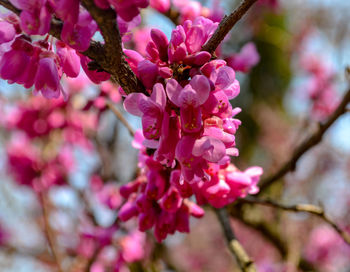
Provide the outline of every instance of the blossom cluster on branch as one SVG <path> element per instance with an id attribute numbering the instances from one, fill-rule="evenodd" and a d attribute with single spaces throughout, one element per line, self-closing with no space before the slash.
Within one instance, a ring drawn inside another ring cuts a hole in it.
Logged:
<path id="1" fill-rule="evenodd" d="M 145 231 L 154 225 L 156 237 L 160 241 L 175 230 L 189 232 L 189 215 L 200 217 L 204 212 L 191 198 L 193 194 L 200 205 L 208 203 L 216 207 L 222 207 L 247 194 L 258 192 L 257 183 L 262 172 L 260 167 L 252 167 L 241 173 L 230 161 L 230 156 L 238 156 L 235 140 L 235 134 L 241 122 L 234 117 L 241 109 L 231 107 L 230 100 L 239 95 L 240 87 L 232 66 L 245 73 L 260 60 L 253 44 L 246 45 L 240 54 L 230 57 L 231 68 L 224 60 L 212 59 L 211 54 L 201 49 L 214 33 L 219 23 L 200 16 L 188 17 L 194 9 L 197 15 L 204 15 L 218 21 L 221 13 L 218 9 L 213 15 L 196 1 L 189 4 L 175 0 L 174 5 L 180 12 L 183 24 L 173 30 L 170 41 L 160 30 L 152 29 L 143 55 L 134 50 L 124 49 L 128 64 L 146 89 L 146 93 L 132 93 L 126 96 L 124 104 L 126 110 L 142 119 L 144 141 L 139 142 L 141 175 L 132 184 L 121 187 L 122 195 L 128 200 L 118 214 L 123 221 L 138 214 L 140 230 Z M 88 11 L 80 7 L 80 1 L 11 1 L 12 5 L 21 10 L 19 17 L 13 14 L 4 16 L 2 22 L 0 76 L 10 83 L 18 83 L 27 88 L 34 86 L 34 94 L 41 92 L 45 98 L 59 98 L 62 92 L 65 101 L 69 97 L 60 82 L 63 75 L 77 79 L 81 66 L 89 78 L 97 84 L 108 79 L 109 74 L 101 70 L 89 70 L 90 59 L 81 53 L 89 48 L 91 38 L 98 29 L 97 23 L 93 20 Z M 64 175 L 63 163 L 59 154 L 57 158 L 42 161 L 40 152 L 15 145 L 8 149 L 9 163 L 12 172 L 18 173 L 19 168 L 26 169 L 26 174 L 17 175 L 18 183 L 32 186 L 39 191 L 61 184 L 67 179 Z M 34 120 L 39 111 L 23 107 L 19 119 L 12 123 L 26 132 L 29 137 L 45 136 L 57 127 L 66 131 L 77 126 L 68 122 L 72 110 L 67 102 L 47 104 L 47 119 Z M 124 42 L 130 39 L 129 28 L 139 24 L 140 9 L 148 6 L 148 1 L 105 1 L 93 1 L 99 9 L 114 9 L 118 15 L 117 23 Z M 61 40 L 53 40 L 49 34 L 51 21 L 54 17 L 63 21 Z M 170 7 L 169 1 L 151 1 L 151 6 L 165 13 Z M 93 105 L 101 110 L 106 108 L 103 96 L 88 103 L 85 110 Z M 46 35 L 45 39 L 37 39 L 31 35 Z M 21 143 L 30 146 L 29 141 Z M 68 106 L 69 112 L 63 114 Z M 37 97 L 38 103 L 44 103 Z M 53 180 L 47 179 L 48 174 Z"/>
<path id="2" fill-rule="evenodd" d="M 189 231 L 189 215 L 199 216 L 204 213 L 188 199 L 194 194 L 198 204 L 210 204 L 218 208 L 231 203 L 238 197 L 243 197 L 248 193 L 258 193 L 257 183 L 262 172 L 260 167 L 252 167 L 241 173 L 230 161 L 230 156 L 239 156 L 235 143 L 235 134 L 241 122 L 234 117 L 241 109 L 233 108 L 229 101 L 239 94 L 240 86 L 231 67 L 227 66 L 225 61 L 220 59 L 212 60 L 209 53 L 200 49 L 208 41 L 218 25 L 205 17 L 198 17 L 192 22 L 188 20 L 173 30 L 170 41 L 160 30 L 151 29 L 151 41 L 147 44 L 145 58 L 135 51 L 125 50 L 128 62 L 150 92 L 150 97 L 140 93 L 129 94 L 124 101 L 124 107 L 130 113 L 142 118 L 143 133 L 138 138 L 137 145 L 140 149 L 140 160 L 141 175 L 131 184 L 122 187 L 122 195 L 129 200 L 121 209 L 120 214 L 122 220 L 127 220 L 134 216 L 138 216 L 139 228 L 144 231 L 155 225 L 155 235 L 160 242 L 169 233 Z"/>

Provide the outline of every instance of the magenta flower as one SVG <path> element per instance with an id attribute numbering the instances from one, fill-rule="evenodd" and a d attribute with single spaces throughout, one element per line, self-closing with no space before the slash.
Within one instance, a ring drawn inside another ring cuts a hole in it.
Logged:
<path id="1" fill-rule="evenodd" d="M 200 178 L 205 177 L 204 169 L 208 169 L 208 162 L 218 162 L 225 156 L 226 152 L 225 146 L 220 140 L 211 137 L 205 136 L 197 140 L 197 139 L 191 136 L 183 136 L 179 142 L 176 148 L 176 157 L 179 162 L 181 166 L 182 175 L 186 181 L 191 182 L 195 177 Z"/>
<path id="2" fill-rule="evenodd" d="M 62 92 L 63 96 L 66 97 L 66 95 L 60 83 L 60 78 L 57 66 L 55 62 L 55 56 L 52 54 L 44 54 L 39 61 L 38 65 L 38 69 L 35 77 L 34 84 L 35 88 L 34 93 L 41 92 L 44 97 L 49 98 L 58 98 Z"/>
<path id="3" fill-rule="evenodd" d="M 246 73 L 250 71 L 260 60 L 260 56 L 258 52 L 257 51 L 255 44 L 251 42 L 248 43 L 244 45 L 239 53 L 235 54 L 230 57 L 226 59 L 228 65 L 234 69 L 234 70 L 239 71 Z"/>
<path id="4" fill-rule="evenodd" d="M 30 35 L 44 35 L 49 32 L 52 16 L 47 7 L 45 6 L 40 7 L 42 8 L 37 8 L 32 11 L 23 10 L 20 15 L 21 22 L 20 23 L 21 29 L 25 32 Z"/>
<path id="5" fill-rule="evenodd" d="M 64 22 L 61 34 L 62 41 L 71 47 L 79 51 L 84 51 L 88 49 L 90 44 L 90 40 L 97 30 L 97 25 L 95 21 L 91 18 L 90 14 L 86 11 L 79 14 L 79 18 L 76 25 L 69 21 Z"/>
<path id="6" fill-rule="evenodd" d="M 175 229 L 176 216 L 175 214 L 166 212 L 167 211 L 162 211 L 160 214 L 156 223 L 154 233 L 156 238 L 158 242 L 160 242 L 165 239 L 168 234 L 172 234 L 175 233 L 176 227 Z"/>
<path id="7" fill-rule="evenodd" d="M 170 8 L 170 0 L 150 0 L 150 6 L 160 12 L 163 13 L 167 12 Z"/>
<path id="8" fill-rule="evenodd" d="M 217 164 L 210 164 L 209 168 L 206 171 L 211 177 L 210 181 L 202 181 L 193 184 L 196 197 L 198 202 L 205 205 L 206 201 L 216 208 L 220 208 L 231 203 L 240 197 L 244 197 L 248 194 L 255 194 L 259 191 L 257 185 L 258 182 L 263 172 L 260 167 L 252 167 L 241 173 L 236 167 L 231 164 L 227 166 L 219 168 Z"/>
<path id="9" fill-rule="evenodd" d="M 184 22 L 186 20 L 193 20 L 197 17 L 201 15 L 202 9 L 203 8 L 200 2 L 196 1 L 182 0 L 173 0 L 173 2 L 174 6 L 178 9 L 181 15 L 182 22 Z"/>
<path id="10" fill-rule="evenodd" d="M 0 44 L 5 43 L 11 41 L 15 38 L 16 32 L 16 30 L 12 23 L 10 23 L 6 21 L 0 21 Z"/>
<path id="11" fill-rule="evenodd" d="M 138 261 L 144 258 L 145 254 L 146 234 L 138 231 L 133 231 L 125 237 L 122 238 L 120 242 L 122 254 L 124 261 L 129 263 L 133 262 Z"/>
<path id="12" fill-rule="evenodd" d="M 87 57 L 83 55 L 79 54 L 80 55 L 80 59 L 81 65 L 84 71 L 90 80 L 96 84 L 98 84 L 109 79 L 110 78 L 110 74 L 106 72 L 99 72 L 95 70 L 89 70 L 88 68 L 88 64 L 91 60 Z"/>
<path id="13" fill-rule="evenodd" d="M 60 0 L 59 2 L 58 0 L 55 8 L 55 12 L 58 16 L 61 19 L 65 22 L 68 22 L 73 25 L 77 23 L 78 22 L 79 12 L 79 7 L 80 1 L 78 0 Z"/>
<path id="14" fill-rule="evenodd" d="M 34 180 L 40 178 L 40 170 L 43 165 L 42 161 L 40 159 L 39 151 L 30 144 L 26 138 L 20 140 L 15 143 L 11 143 L 7 148 L 7 153 L 8 161 L 7 163 L 8 167 L 8 171 L 13 175 L 15 180 L 19 185 L 32 186 Z"/>
<path id="15" fill-rule="evenodd" d="M 214 23 L 210 20 L 203 17 L 198 17 L 193 22 L 186 20 L 183 26 L 179 25 L 172 32 L 171 39 L 169 44 L 168 53 L 170 63 L 179 62 L 183 62 L 190 65 L 196 65 L 200 66 L 204 64 L 210 60 L 211 56 L 208 52 L 200 51 L 203 44 L 212 36 L 214 32 L 217 27 L 218 23 Z"/>
<path id="16" fill-rule="evenodd" d="M 159 202 L 160 206 L 163 210 L 168 212 L 171 213 L 177 212 L 181 206 L 182 202 L 182 199 L 178 191 L 175 187 L 171 186 L 168 190 L 160 200 Z"/>
<path id="17" fill-rule="evenodd" d="M 181 135 L 180 134 L 181 130 L 180 129 L 180 125 L 178 117 L 175 115 L 170 116 L 167 112 L 164 112 L 163 118 L 162 122 L 161 135 L 158 147 L 154 155 L 154 159 L 169 167 L 173 166 L 175 157 L 175 149 L 177 144 L 180 139 Z"/>
<path id="18" fill-rule="evenodd" d="M 60 60 L 60 63 L 62 67 L 63 72 L 69 77 L 73 77 L 74 78 L 78 76 L 80 71 L 80 58 L 77 54 L 75 50 L 64 44 L 63 42 L 57 41 L 56 44 L 57 54 Z"/>
<path id="19" fill-rule="evenodd" d="M 94 0 L 95 5 L 101 9 L 108 9 L 110 6 L 110 4 L 108 0 Z"/>
<path id="20" fill-rule="evenodd" d="M 201 129 L 202 125 L 201 111 L 200 106 L 204 104 L 209 97 L 210 87 L 209 83 L 206 77 L 199 75 L 193 77 L 189 84 L 182 88 L 180 84 L 176 80 L 172 79 L 169 80 L 166 86 L 167 94 L 171 102 L 180 108 L 181 123 L 183 131 L 190 133 L 196 133 Z"/>
<path id="21" fill-rule="evenodd" d="M 124 106 L 127 111 L 132 114 L 138 116 L 142 117 L 143 133 L 146 139 L 159 139 L 160 135 L 164 110 L 166 105 L 166 95 L 163 86 L 159 83 L 153 86 L 153 91 L 150 97 L 146 97 L 144 94 L 138 93 L 133 93 L 127 96 L 124 102 Z"/>
<path id="22" fill-rule="evenodd" d="M 118 14 L 122 19 L 126 21 L 130 21 L 140 13 L 140 9 L 142 8 L 146 8 L 149 4 L 149 0 L 134 0 L 126 1 L 112 0 L 108 0 L 111 5 L 113 5 L 116 10 Z"/>

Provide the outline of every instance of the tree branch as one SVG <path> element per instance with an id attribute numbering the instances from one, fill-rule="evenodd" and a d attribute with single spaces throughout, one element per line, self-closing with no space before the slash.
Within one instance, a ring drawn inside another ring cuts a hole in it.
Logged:
<path id="1" fill-rule="evenodd" d="M 277 249 L 281 255 L 282 259 L 286 258 L 288 254 L 288 249 L 287 242 L 281 237 L 280 233 L 277 229 L 275 223 L 271 224 L 264 221 L 256 220 L 256 217 L 254 220 L 246 218 L 241 210 L 235 211 L 231 210 L 230 215 L 237 219 L 241 222 L 248 227 L 253 229 L 259 233 Z M 303 258 L 299 260 L 298 268 L 303 271 L 312 272 L 316 271 L 312 264 Z"/>
<path id="2" fill-rule="evenodd" d="M 63 272 L 62 264 L 63 262 L 62 257 L 58 249 L 58 247 L 56 243 L 56 239 L 54 231 L 51 227 L 49 220 L 49 206 L 50 204 L 44 192 L 40 195 L 42 202 L 42 207 L 44 222 L 44 226 L 49 246 L 51 250 L 59 272 Z"/>
<path id="3" fill-rule="evenodd" d="M 281 166 L 277 171 L 277 172 L 268 177 L 263 179 L 260 183 L 260 193 L 268 187 L 286 174 L 290 171 L 294 171 L 296 167 L 297 162 L 301 156 L 305 153 L 310 149 L 316 145 L 322 140 L 323 136 L 327 130 L 342 114 L 346 113 L 347 104 L 350 102 L 350 88 L 344 96 L 341 102 L 337 108 L 325 123 L 320 123 L 316 132 L 311 135 L 296 148 L 292 155 L 290 159 Z"/>
<path id="4" fill-rule="evenodd" d="M 332 226 L 339 234 L 343 239 L 344 241 L 350 245 L 350 235 L 346 232 L 344 231 L 334 222 L 325 214 L 324 209 L 318 206 L 310 204 L 305 204 L 287 205 L 279 203 L 276 202 L 268 199 L 260 199 L 255 197 L 249 196 L 245 198 L 240 200 L 240 201 L 248 203 L 257 204 L 268 206 L 292 212 L 306 212 L 317 216 Z"/>
<path id="5" fill-rule="evenodd" d="M 141 81 L 135 75 L 126 61 L 123 54 L 121 39 L 118 27 L 116 21 L 116 14 L 112 9 L 106 10 L 101 10 L 95 6 L 92 0 L 82 0 L 84 6 L 90 13 L 93 18 L 97 23 L 101 31 L 103 37 L 105 41 L 105 45 L 95 41 L 91 41 L 88 49 L 81 53 L 87 56 L 91 59 L 97 62 L 100 67 L 105 71 L 111 74 L 113 80 L 114 80 L 122 87 L 126 94 L 133 92 L 141 92 L 148 95 Z M 63 23 L 60 20 L 52 19 L 49 34 L 60 40 Z M 7 0 L 0 0 L 0 5 L 1 5 L 18 15 L 22 12 L 14 6 Z"/>
<path id="6" fill-rule="evenodd" d="M 230 251 L 232 252 L 236 259 L 241 269 L 241 271 L 246 272 L 256 272 L 256 269 L 254 263 L 245 251 L 243 247 L 240 243 L 235 236 L 230 224 L 229 217 L 226 208 L 222 208 L 220 209 L 215 209 L 215 211 L 217 215 L 224 232 L 225 237 L 229 246 Z"/>
<path id="7" fill-rule="evenodd" d="M 135 133 L 133 128 L 132 127 L 121 112 L 120 112 L 118 108 L 112 104 L 113 103 L 109 101 L 108 100 L 107 105 L 110 109 L 115 115 L 122 123 L 127 129 L 132 138 L 133 137 Z"/>
<path id="8" fill-rule="evenodd" d="M 95 4 L 93 0 L 83 0 L 82 4 L 89 12 L 98 25 L 105 42 L 104 49 L 105 47 L 105 54 L 102 63 L 99 60 L 98 62 L 105 71 L 109 72 L 112 76 L 122 87 L 126 94 L 134 92 L 141 92 L 147 94 L 143 85 L 133 72 L 124 57 L 121 38 L 117 24 L 115 11 L 113 9 L 103 10 L 98 8 Z"/>
<path id="9" fill-rule="evenodd" d="M 240 4 L 229 16 L 225 16 L 221 21 L 218 27 L 213 35 L 206 44 L 202 46 L 202 50 L 204 51 L 208 51 L 209 53 L 213 54 L 216 49 L 228 33 L 233 27 L 244 15 L 249 9 L 257 0 L 243 0 Z"/>

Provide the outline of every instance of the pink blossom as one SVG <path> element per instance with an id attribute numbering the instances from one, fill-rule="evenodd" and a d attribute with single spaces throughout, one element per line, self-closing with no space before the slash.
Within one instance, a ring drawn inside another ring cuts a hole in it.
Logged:
<path id="1" fill-rule="evenodd" d="M 64 22 L 68 22 L 73 25 L 77 23 L 78 22 L 79 12 L 79 7 L 80 1 L 78 0 L 61 0 L 56 4 L 55 11 L 59 18 L 63 20 Z"/>
<path id="2" fill-rule="evenodd" d="M 91 60 L 88 57 L 81 55 L 80 56 L 81 65 L 84 71 L 90 80 L 96 84 L 98 84 L 109 79 L 111 75 L 105 72 L 100 72 L 93 70 L 89 70 L 88 68 L 88 64 Z"/>
<path id="3" fill-rule="evenodd" d="M 209 53 L 200 51 L 202 46 L 213 34 L 219 23 L 215 23 L 210 20 L 203 17 L 197 17 L 193 22 L 189 21 L 190 20 L 185 21 L 183 26 L 179 25 L 173 30 L 169 46 L 168 53 L 170 63 L 184 61 L 188 64 L 202 65 L 209 61 L 211 57 Z"/>
<path id="4" fill-rule="evenodd" d="M 72 77 L 74 78 L 78 76 L 80 71 L 80 57 L 76 54 L 75 50 L 64 44 L 63 42 L 57 41 L 56 44 L 57 51 L 57 55 L 59 56 L 61 64 L 63 71 L 67 76 Z"/>
<path id="5" fill-rule="evenodd" d="M 5 43 L 11 41 L 15 38 L 16 32 L 16 30 L 14 26 L 10 23 L 6 21 L 0 21 L 0 44 Z"/>
<path id="6" fill-rule="evenodd" d="M 121 244 L 122 256 L 125 261 L 129 263 L 133 262 L 138 261 L 144 258 L 145 254 L 146 234 L 138 231 L 133 231 L 128 235 L 121 239 L 120 244 Z"/>
<path id="7" fill-rule="evenodd" d="M 196 1 L 178 0 L 173 0 L 173 2 L 174 6 L 178 9 L 181 15 L 182 21 L 183 22 L 186 20 L 193 20 L 199 16 L 201 15 L 202 7 L 201 3 Z"/>
<path id="8" fill-rule="evenodd" d="M 170 8 L 170 0 L 150 0 L 150 6 L 160 12 L 163 13 L 167 12 Z"/>
<path id="9" fill-rule="evenodd" d="M 29 10 L 23 10 L 20 15 L 21 23 L 21 27 L 23 31 L 30 35 L 43 35 L 49 32 L 52 16 L 47 7 L 45 6 L 41 6 L 43 7 L 37 7 L 36 9 L 28 11 Z"/>
<path id="10" fill-rule="evenodd" d="M 185 132 L 189 133 L 193 133 L 198 132 L 201 128 L 201 111 L 200 106 L 204 104 L 209 97 L 210 87 L 208 80 L 204 76 L 198 75 L 190 81 L 190 83 L 183 88 L 178 84 L 176 80 L 172 79 L 169 80 L 166 87 L 167 94 L 171 102 L 180 108 L 180 112 L 182 128 Z"/>
<path id="11" fill-rule="evenodd" d="M 305 253 L 307 260 L 323 268 L 328 271 L 338 271 L 345 260 L 349 260 L 350 254 L 350 248 L 334 230 L 330 227 L 326 225 L 321 225 L 312 230 L 307 246 L 305 248 Z"/>
<path id="12" fill-rule="evenodd" d="M 260 57 L 257 51 L 255 44 L 251 42 L 248 43 L 244 45 L 239 53 L 233 55 L 226 59 L 228 65 L 234 69 L 234 70 L 239 71 L 246 73 L 250 71 L 260 60 Z"/>
<path id="13" fill-rule="evenodd" d="M 141 8 L 145 8 L 148 6 L 149 2 L 148 0 L 135 0 L 125 1 L 111 0 L 107 0 L 109 1 L 111 5 L 113 5 L 117 12 L 120 17 L 124 20 L 128 22 L 138 15 L 139 15 L 140 11 Z"/>
<path id="14" fill-rule="evenodd" d="M 142 27 L 143 28 L 138 28 L 134 31 L 133 35 L 133 39 L 135 44 L 135 48 L 136 52 L 137 52 L 143 56 L 146 56 L 146 47 L 149 42 L 151 39 L 150 33 L 151 29 L 150 28 Z"/>
<path id="15" fill-rule="evenodd" d="M 241 172 L 231 164 L 225 167 L 219 167 L 214 164 L 210 164 L 209 168 L 206 171 L 211 177 L 210 181 L 203 181 L 194 184 L 195 193 L 198 200 L 201 200 L 202 205 L 203 203 L 208 202 L 215 207 L 219 208 L 231 203 L 239 197 L 244 197 L 248 194 L 256 194 L 258 191 L 257 184 L 262 173 L 262 169 L 259 167 L 252 167 L 243 172 Z"/>
<path id="16" fill-rule="evenodd" d="M 121 37 L 122 35 L 122 40 L 123 42 L 127 42 L 130 41 L 133 35 L 132 34 L 131 29 L 135 28 L 137 26 L 141 23 L 141 16 L 139 15 L 138 15 L 132 19 L 132 20 L 128 22 L 123 20 L 119 15 L 117 18 L 118 27 L 119 29 Z"/>
<path id="17" fill-rule="evenodd" d="M 95 21 L 91 18 L 90 14 L 86 11 L 79 14 L 79 18 L 76 24 L 69 21 L 64 22 L 61 34 L 62 41 L 71 47 L 79 51 L 83 51 L 87 50 L 90 44 L 90 40 L 95 33 L 97 29 L 97 25 Z"/>
<path id="18" fill-rule="evenodd" d="M 124 106 L 127 111 L 132 114 L 138 116 L 142 117 L 142 123 L 144 136 L 148 139 L 158 139 L 160 135 L 164 109 L 166 104 L 166 97 L 163 85 L 159 84 L 154 85 L 153 90 L 151 97 L 147 97 L 143 94 L 139 93 L 133 93 L 127 96 L 124 102 Z"/>
<path id="19" fill-rule="evenodd" d="M 38 70 L 37 70 L 34 82 L 35 89 L 34 92 L 35 93 L 41 92 L 44 97 L 49 98 L 58 98 L 62 92 L 65 98 L 66 95 L 60 83 L 60 78 L 57 65 L 56 65 L 54 57 L 56 57 L 52 54 L 44 54 L 39 61 L 38 66 Z"/>

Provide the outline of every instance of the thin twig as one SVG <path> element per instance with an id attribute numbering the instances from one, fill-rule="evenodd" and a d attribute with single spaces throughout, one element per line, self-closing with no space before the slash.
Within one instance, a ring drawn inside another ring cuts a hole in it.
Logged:
<path id="1" fill-rule="evenodd" d="M 263 179 L 260 183 L 260 192 L 264 191 L 268 187 L 275 182 L 281 178 L 290 171 L 294 171 L 296 167 L 297 162 L 301 156 L 305 153 L 310 149 L 316 145 L 322 140 L 323 136 L 327 130 L 342 114 L 346 113 L 347 104 L 350 102 L 350 88 L 344 96 L 341 102 L 337 108 L 329 118 L 326 122 L 319 124 L 318 129 L 297 147 L 288 161 L 283 164 L 275 173 L 268 177 Z"/>
<path id="2" fill-rule="evenodd" d="M 255 197 L 249 196 L 241 200 L 243 202 L 268 206 L 280 209 L 287 211 L 296 212 L 306 212 L 315 215 L 319 217 L 332 226 L 339 234 L 343 239 L 344 241 L 350 245 L 350 234 L 344 231 L 334 222 L 327 216 L 326 216 L 325 212 L 323 208 L 315 205 L 309 204 L 305 204 L 287 205 L 279 203 L 276 202 L 268 199 L 260 199 Z"/>
<path id="3" fill-rule="evenodd" d="M 229 16 L 225 16 L 221 21 L 218 27 L 213 35 L 205 45 L 203 45 L 202 49 L 203 51 L 207 51 L 212 54 L 213 54 L 216 49 L 223 40 L 228 33 L 233 27 L 244 15 L 249 9 L 257 0 L 243 0 L 240 4 Z"/>
<path id="4" fill-rule="evenodd" d="M 110 109 L 115 115 L 122 123 L 127 129 L 132 138 L 133 138 L 135 133 L 133 128 L 132 127 L 121 112 L 120 113 L 119 109 L 115 106 L 109 101 L 108 100 L 107 105 Z"/>
<path id="5" fill-rule="evenodd" d="M 54 230 L 51 227 L 49 220 L 50 213 L 49 210 L 49 206 L 50 204 L 45 193 L 42 193 L 41 195 L 43 216 L 44 222 L 44 226 L 49 246 L 51 250 L 57 266 L 57 268 L 59 272 L 63 272 L 62 264 L 63 260 L 56 243 L 56 239 Z"/>
<path id="6" fill-rule="evenodd" d="M 241 269 L 241 271 L 246 272 L 256 272 L 256 269 L 254 263 L 245 251 L 243 247 L 240 243 L 235 236 L 235 235 L 230 224 L 229 217 L 226 208 L 222 208 L 220 209 L 216 209 L 215 211 L 217 215 L 224 232 L 225 237 L 229 246 L 230 251 L 232 252 L 236 259 Z"/>

